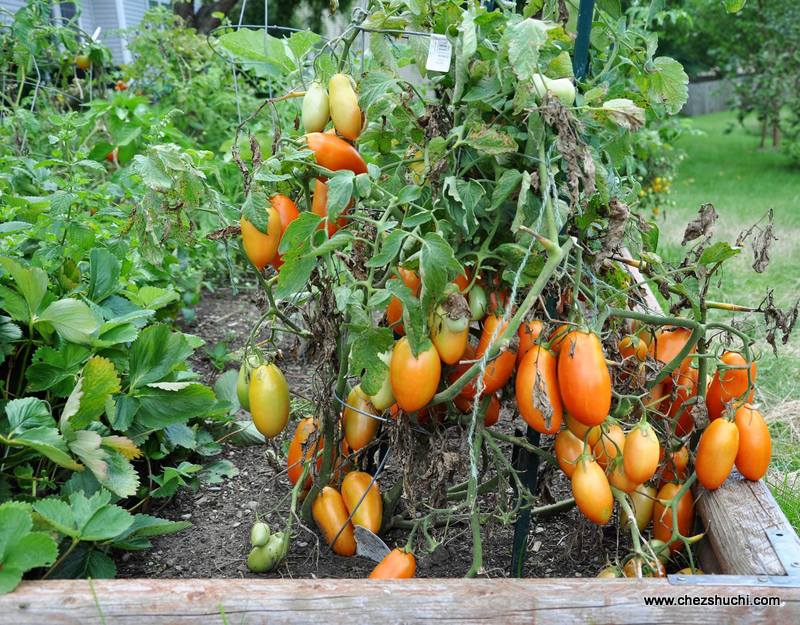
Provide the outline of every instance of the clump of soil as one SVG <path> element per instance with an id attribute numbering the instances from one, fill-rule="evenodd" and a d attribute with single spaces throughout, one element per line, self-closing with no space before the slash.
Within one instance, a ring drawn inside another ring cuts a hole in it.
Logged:
<path id="1" fill-rule="evenodd" d="M 185 489 L 160 507 L 147 511 L 172 520 L 189 520 L 193 526 L 178 533 L 153 539 L 154 548 L 144 552 L 117 553 L 118 577 L 178 578 L 183 577 L 258 577 L 247 570 L 245 562 L 249 547 L 249 530 L 257 514 L 275 530 L 281 529 L 289 506 L 290 484 L 277 468 L 286 461 L 274 461 L 280 446 L 224 447 L 223 456 L 238 467 L 239 475 L 218 485 L 202 485 L 196 493 Z M 626 553 L 627 536 L 618 532 L 614 523 L 601 529 L 587 521 L 574 509 L 546 519 L 532 519 L 524 575 L 532 577 L 574 577 L 595 575 L 608 561 Z M 196 321 L 183 329 L 204 338 L 208 348 L 223 340 L 232 351 L 242 347 L 259 316 L 259 306 L 255 298 L 222 291 L 206 295 L 197 308 Z M 334 578 L 367 577 L 375 563 L 361 557 L 346 558 L 334 555 L 312 528 L 296 526 L 288 557 L 269 577 L 301 578 L 318 577 Z M 439 544 L 430 554 L 418 553 L 418 577 L 462 577 L 472 562 L 470 529 L 465 523 L 431 530 L 431 535 Z M 514 527 L 494 524 L 483 527 L 483 576 L 500 577 L 509 575 Z M 308 398 L 310 365 L 296 345 L 287 345 L 280 363 L 291 389 Z M 570 496 L 570 484 L 561 472 L 544 467 L 539 479 L 543 486 L 538 507 Z M 211 386 L 221 372 L 202 348 L 192 358 L 191 365 Z M 392 529 L 381 536 L 389 547 L 405 545 L 408 530 Z M 510 410 L 503 410 L 498 427 L 512 434 L 519 421 Z M 389 464 L 382 480 L 385 488 L 400 478 L 399 469 Z M 481 509 L 488 510 L 492 500 L 484 499 Z M 229 363 L 229 368 L 237 368 L 239 363 Z"/>

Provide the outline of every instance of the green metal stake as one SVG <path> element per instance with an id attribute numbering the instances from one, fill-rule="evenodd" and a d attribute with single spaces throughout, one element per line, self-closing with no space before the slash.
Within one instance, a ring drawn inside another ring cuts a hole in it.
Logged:
<path id="1" fill-rule="evenodd" d="M 527 548 L 527 539 L 529 534 L 531 518 L 531 505 L 521 511 L 515 523 L 510 574 L 511 577 L 519 578 L 523 577 Z M 537 492 L 538 480 L 539 456 L 526 450 L 521 450 L 513 456 L 514 468 L 520 472 L 520 480 L 532 495 Z M 530 444 L 538 446 L 540 442 L 540 433 L 527 426 L 526 439 Z M 521 492 L 516 494 L 521 497 Z"/>
<path id="2" fill-rule="evenodd" d="M 590 34 L 592 23 L 595 0 L 580 0 L 579 10 L 577 24 L 577 36 L 573 61 L 573 71 L 576 78 L 581 79 L 585 77 L 588 70 L 588 55 Z"/>

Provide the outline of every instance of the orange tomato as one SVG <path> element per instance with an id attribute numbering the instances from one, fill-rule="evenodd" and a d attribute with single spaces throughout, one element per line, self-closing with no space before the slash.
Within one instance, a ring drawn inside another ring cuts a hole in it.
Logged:
<path id="1" fill-rule="evenodd" d="M 356 174 L 367 173 L 367 167 L 365 161 L 351 144 L 333 134 L 316 132 L 305 135 L 308 146 L 314 153 L 317 163 L 321 166 L 332 171 L 349 170 Z"/>
<path id="2" fill-rule="evenodd" d="M 626 438 L 624 432 L 620 426 L 616 424 L 612 424 L 604 431 L 602 431 L 600 438 L 595 444 L 593 449 L 595 457 L 599 465 L 605 469 L 612 460 L 622 453 L 625 443 Z"/>
<path id="3" fill-rule="evenodd" d="M 714 490 L 723 484 L 732 470 L 739 449 L 739 430 L 734 424 L 724 419 L 718 419 L 711 422 L 700 437 L 695 460 L 695 468 L 698 480 L 707 490 Z"/>
<path id="4" fill-rule="evenodd" d="M 626 562 L 623 568 L 624 577 L 634 577 L 638 578 L 645 577 L 666 577 L 666 570 L 663 564 L 659 561 L 645 561 L 639 556 L 634 556 Z"/>
<path id="5" fill-rule="evenodd" d="M 668 508 L 661 502 L 671 500 L 682 486 L 678 484 L 668 483 L 662 486 L 657 495 L 655 504 L 653 508 L 653 537 L 665 543 L 671 541 L 673 529 L 673 508 Z M 690 488 L 682 496 L 677 505 L 678 532 L 683 536 L 689 537 L 694 520 L 694 501 Z M 683 541 L 675 540 L 670 545 L 670 551 L 675 552 L 683 546 Z"/>
<path id="6" fill-rule="evenodd" d="M 358 384 L 350 392 L 347 398 L 347 404 L 344 408 L 342 415 L 343 426 L 345 439 L 352 450 L 357 451 L 369 444 L 374 437 L 379 425 L 379 420 L 367 415 L 376 415 L 377 411 Z"/>
<path id="7" fill-rule="evenodd" d="M 614 500 L 608 480 L 602 468 L 590 456 L 582 455 L 578 460 L 571 478 L 572 491 L 578 508 L 588 519 L 599 525 L 605 525 L 609 520 L 612 514 Z"/>
<path id="8" fill-rule="evenodd" d="M 497 423 L 500 415 L 500 402 L 497 395 L 492 395 L 486 410 L 484 417 L 484 425 L 488 427 Z M 453 401 L 455 405 L 463 414 L 471 414 L 474 399 L 467 398 L 459 394 Z"/>
<path id="9" fill-rule="evenodd" d="M 612 486 L 626 493 L 631 493 L 641 484 L 631 479 L 626 475 L 624 464 L 624 460 L 618 458 L 611 462 L 608 473 L 608 480 Z"/>
<path id="10" fill-rule="evenodd" d="M 589 332 L 571 331 L 560 345 L 557 371 L 559 387 L 564 405 L 568 413 L 586 425 L 592 426 L 601 424 L 608 415 L 611 403 L 611 379 L 600 341 L 596 334 Z"/>
<path id="11" fill-rule="evenodd" d="M 345 476 L 342 482 L 341 491 L 343 500 L 348 512 L 351 516 L 351 521 L 354 526 L 359 525 L 376 534 L 380 531 L 383 513 L 383 504 L 377 480 L 373 483 L 371 474 L 359 471 L 352 471 Z"/>
<path id="12" fill-rule="evenodd" d="M 543 321 L 536 319 L 520 324 L 517 334 L 519 341 L 519 346 L 517 356 L 517 365 L 519 366 L 526 353 L 534 346 L 535 342 L 539 337 L 543 330 Z"/>
<path id="13" fill-rule="evenodd" d="M 562 404 L 556 376 L 556 359 L 548 349 L 539 345 L 533 345 L 526 355 L 519 367 L 515 383 L 516 399 L 520 413 L 527 424 L 539 432 L 547 434 L 553 434 L 559 431 L 561 427 L 563 412 Z"/>
<path id="14" fill-rule="evenodd" d="M 404 335 L 404 329 L 402 323 L 403 307 L 401 301 L 393 295 L 386 310 L 387 323 L 398 335 Z M 415 271 L 398 267 L 398 272 L 401 279 L 406 286 L 412 291 L 415 296 L 418 296 L 421 286 L 421 282 L 419 277 Z"/>
<path id="15" fill-rule="evenodd" d="M 472 363 L 460 362 L 453 367 L 451 372 L 448 377 L 448 381 L 452 386 L 472 365 Z M 468 399 L 472 399 L 476 396 L 475 383 L 475 378 L 465 385 L 459 393 L 459 397 Z M 462 357 L 462 361 L 471 361 L 476 359 L 475 348 L 468 342 L 466 346 L 465 351 Z"/>
<path id="16" fill-rule="evenodd" d="M 654 341 L 650 345 L 650 354 L 657 360 L 664 364 L 671 362 L 680 352 L 688 342 L 692 332 L 688 328 L 677 327 L 672 329 L 666 328 L 660 330 L 656 333 Z M 688 356 L 680 365 L 680 370 L 685 370 L 690 364 L 691 360 Z M 689 356 L 697 351 L 694 345 L 689 352 Z"/>
<path id="17" fill-rule="evenodd" d="M 574 326 L 565 323 L 558 326 L 549 336 L 550 348 L 556 355 L 559 355 L 562 342 L 566 337 L 574 328 Z"/>
<path id="18" fill-rule="evenodd" d="M 469 269 L 465 269 L 465 272 L 456 277 L 454 282 L 458 287 L 460 292 L 464 293 L 470 284 L 472 280 L 472 275 Z"/>
<path id="19" fill-rule="evenodd" d="M 648 354 L 648 344 L 638 336 L 634 335 L 627 335 L 621 339 L 618 345 L 618 350 L 623 359 L 628 359 L 634 357 L 639 361 L 643 363 L 646 359 Z"/>
<path id="20" fill-rule="evenodd" d="M 296 205 L 291 199 L 286 196 L 281 194 L 277 194 L 270 199 L 272 204 L 278 212 L 281 220 L 281 239 L 291 222 L 299 216 L 299 212 Z M 270 263 L 276 270 L 280 268 L 283 263 L 281 254 L 277 250 L 275 256 Z"/>
<path id="21" fill-rule="evenodd" d="M 631 501 L 631 505 L 637 526 L 640 532 L 645 530 L 651 521 L 655 502 L 654 499 L 657 493 L 656 488 L 642 484 L 636 487 L 629 495 Z M 623 528 L 628 526 L 631 521 L 624 509 L 620 509 Z"/>
<path id="22" fill-rule="evenodd" d="M 687 404 L 688 400 L 696 396 L 697 392 L 698 374 L 698 369 L 690 367 L 683 371 L 679 371 L 674 377 L 675 381 L 674 398 L 666 411 L 669 418 L 673 420 L 676 436 L 683 437 L 690 433 L 694 428 L 694 421 L 692 415 L 692 411 L 694 404 Z"/>
<path id="23" fill-rule="evenodd" d="M 312 212 L 324 220 L 328 217 L 328 209 L 327 205 L 328 197 L 328 187 L 326 183 L 323 179 L 316 179 L 312 200 Z M 327 228 L 328 236 L 331 237 L 341 228 L 347 225 L 348 219 L 344 216 L 349 211 L 353 204 L 352 198 L 351 200 L 337 219 L 335 223 L 331 221 L 327 221 Z M 321 222 L 318 229 L 322 227 Z"/>
<path id="24" fill-rule="evenodd" d="M 268 204 L 266 208 L 267 216 L 267 233 L 262 232 L 245 217 L 241 217 L 240 224 L 244 249 L 249 260 L 258 270 L 263 270 L 266 265 L 272 261 L 276 254 L 282 235 L 282 226 L 280 214 L 272 204 Z"/>
<path id="25" fill-rule="evenodd" d="M 662 483 L 685 479 L 689 460 L 689 449 L 684 445 L 678 449 L 670 452 L 669 457 L 664 466 L 661 478 Z M 663 457 L 663 449 L 661 454 Z"/>
<path id="26" fill-rule="evenodd" d="M 747 479 L 755 481 L 760 479 L 766 474 L 771 458 L 771 435 L 764 419 L 760 412 L 749 404 L 745 404 L 735 412 L 735 424 L 739 433 L 739 444 L 735 462 L 737 468 Z"/>
<path id="27" fill-rule="evenodd" d="M 346 556 L 355 556 L 356 548 L 353 526 L 348 519 L 349 515 L 341 494 L 334 488 L 326 485 L 316 498 L 312 505 L 312 515 L 327 544 L 332 546 L 333 551 L 339 555 Z"/>
<path id="28" fill-rule="evenodd" d="M 623 456 L 625 472 L 629 479 L 638 484 L 643 483 L 651 479 L 655 473 L 658 466 L 660 446 L 655 430 L 646 422 L 640 422 L 626 436 L 624 445 Z"/>
<path id="29" fill-rule="evenodd" d="M 554 450 L 556 458 L 561 469 L 567 476 L 571 478 L 574 472 L 577 460 L 583 451 L 584 447 L 583 441 L 578 438 L 568 429 L 564 429 L 557 434 L 554 443 Z"/>
<path id="30" fill-rule="evenodd" d="M 568 428 L 579 440 L 586 441 L 590 448 L 594 447 L 600 438 L 602 432 L 600 426 L 595 426 L 591 427 L 584 424 L 577 420 L 569 414 L 566 414 L 565 421 Z"/>
<path id="31" fill-rule="evenodd" d="M 400 548 L 396 548 L 386 555 L 383 559 L 373 570 L 369 575 L 369 579 L 400 579 L 413 578 L 416 570 L 416 563 L 414 555 Z"/>
<path id="32" fill-rule="evenodd" d="M 287 476 L 292 485 L 296 484 L 302 474 L 305 464 L 310 462 L 315 456 L 318 450 L 322 449 L 322 440 L 318 439 L 314 445 L 307 445 L 308 440 L 313 433 L 317 430 L 317 425 L 313 417 L 308 417 L 301 420 L 298 424 L 289 446 L 287 458 Z M 304 488 L 307 489 L 311 487 L 313 480 L 310 474 L 306 478 Z M 303 447 L 307 447 L 305 453 L 303 453 Z M 321 465 L 321 456 L 317 462 Z"/>
<path id="33" fill-rule="evenodd" d="M 408 338 L 404 337 L 397 341 L 393 350 L 390 368 L 390 377 L 392 388 L 398 407 L 407 412 L 417 411 L 427 405 L 434 396 L 439 384 L 441 373 L 441 362 L 435 347 L 431 344 L 414 356 Z"/>
<path id="34" fill-rule="evenodd" d="M 493 359 L 487 363 L 483 378 L 484 388 L 484 394 L 492 393 L 505 386 L 512 374 L 516 360 L 516 353 L 510 349 L 504 349 Z M 476 357 L 480 358 L 490 349 L 497 344 L 508 323 L 503 323 L 502 317 L 491 313 L 485 320 L 482 332 L 476 351 Z"/>
<path id="35" fill-rule="evenodd" d="M 469 326 L 466 322 L 462 331 L 454 331 L 449 327 L 447 319 L 436 312 L 431 315 L 430 321 L 431 339 L 442 361 L 447 364 L 455 364 L 460 360 L 465 352 L 468 343 L 469 333 Z"/>
<path id="36" fill-rule="evenodd" d="M 743 356 L 736 352 L 726 352 L 721 356 L 721 361 L 725 366 L 734 368 L 716 371 L 707 390 L 706 403 L 710 420 L 714 420 L 724 415 L 726 406 L 732 403 L 734 410 L 744 403 L 752 402 L 754 397 L 754 388 L 751 388 L 746 398 L 742 398 L 748 388 L 748 380 L 754 384 L 757 376 L 756 363 L 751 363 L 749 369 L 749 377 L 747 364 Z"/>

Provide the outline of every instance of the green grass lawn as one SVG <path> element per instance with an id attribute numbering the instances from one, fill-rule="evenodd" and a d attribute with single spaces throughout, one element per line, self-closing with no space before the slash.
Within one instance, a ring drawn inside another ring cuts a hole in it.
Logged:
<path id="1" fill-rule="evenodd" d="M 800 168 L 794 168 L 782 151 L 769 148 L 760 151 L 758 129 L 755 120 L 748 120 L 743 129 L 732 112 L 722 112 L 692 119 L 693 126 L 699 133 L 681 139 L 680 146 L 687 154 L 673 182 L 672 198 L 677 205 L 669 209 L 662 224 L 661 253 L 665 258 L 674 259 L 680 254 L 680 243 L 686 223 L 694 217 L 701 204 L 711 202 L 720 216 L 716 226 L 716 236 L 733 244 L 739 235 L 773 208 L 776 238 L 770 251 L 771 262 L 763 274 L 757 274 L 752 270 L 753 256 L 749 242 L 738 257 L 729 261 L 727 268 L 713 290 L 713 299 L 754 306 L 759 304 L 769 288 L 774 289 L 775 304 L 787 308 L 800 297 Z M 800 504 L 798 500 L 800 465 L 800 329 L 782 346 L 776 358 L 765 341 L 756 341 L 756 349 L 759 356 L 758 402 L 768 420 L 774 437 L 774 474 L 769 475 L 776 495 L 795 526 L 800 529 Z M 718 313 L 720 318 L 732 319 L 730 313 Z M 763 335 L 763 327 L 754 332 Z"/>

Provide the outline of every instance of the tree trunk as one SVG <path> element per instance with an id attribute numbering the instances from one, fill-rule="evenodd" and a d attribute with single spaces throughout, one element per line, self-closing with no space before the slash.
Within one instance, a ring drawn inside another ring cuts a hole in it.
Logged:
<path id="1" fill-rule="evenodd" d="M 761 138 L 760 140 L 759 149 L 764 149 L 765 145 L 768 125 L 768 120 L 766 116 L 762 119 L 761 130 Z"/>
<path id="2" fill-rule="evenodd" d="M 775 119 L 772 124 L 772 145 L 776 148 L 780 146 L 781 138 L 781 130 L 779 120 Z"/>

